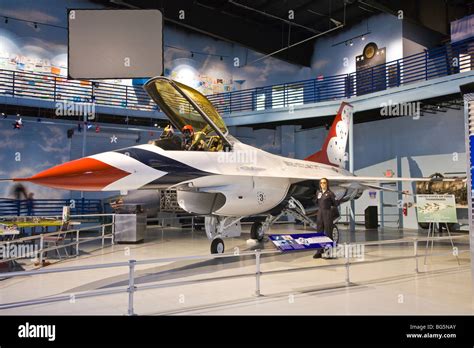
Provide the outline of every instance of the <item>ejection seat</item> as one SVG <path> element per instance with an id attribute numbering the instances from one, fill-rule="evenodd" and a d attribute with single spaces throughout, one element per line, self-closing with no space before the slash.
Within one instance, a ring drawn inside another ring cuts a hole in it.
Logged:
<path id="1" fill-rule="evenodd" d="M 161 148 L 164 150 L 181 150 L 182 148 L 182 140 L 180 136 L 178 135 L 173 135 L 173 136 L 149 141 L 149 144 L 152 144 Z"/>

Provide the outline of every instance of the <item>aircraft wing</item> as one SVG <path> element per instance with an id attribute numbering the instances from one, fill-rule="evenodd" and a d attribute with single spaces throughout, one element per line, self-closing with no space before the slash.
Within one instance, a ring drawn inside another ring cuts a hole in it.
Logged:
<path id="1" fill-rule="evenodd" d="M 398 193 L 408 195 L 413 195 L 413 194 L 388 187 L 381 186 L 381 184 L 386 184 L 400 182 L 413 182 L 420 181 L 424 182 L 437 181 L 454 181 L 454 179 L 446 178 L 419 178 L 397 177 L 390 178 L 384 177 L 355 176 L 354 176 L 326 176 L 331 185 L 350 186 L 362 189 L 373 189 L 382 191 Z"/>
<path id="2" fill-rule="evenodd" d="M 384 177 L 362 176 L 340 175 L 308 175 L 310 176 L 288 177 L 288 179 L 293 183 L 298 183 L 298 182 L 311 180 L 318 181 L 323 178 L 328 178 L 330 185 L 337 184 L 341 186 L 351 186 L 354 184 L 358 184 L 363 187 L 398 192 L 397 190 L 392 189 L 380 186 L 380 184 L 386 184 L 398 182 L 412 182 L 421 181 L 425 182 L 446 181 L 455 181 L 455 179 L 447 178 L 435 178 L 423 177 L 419 178 L 401 177 L 396 177 L 390 178 Z M 170 185 L 170 188 L 184 189 L 188 187 L 188 181 Z M 280 175 L 271 176 L 269 175 L 265 175 L 257 177 L 269 179 L 280 179 L 286 176 Z M 232 175 L 232 177 L 240 177 L 240 175 Z M 210 185 L 217 189 L 216 185 Z M 241 175 L 245 177 L 250 175 Z M 189 180 L 190 182 L 194 180 Z"/>
<path id="3" fill-rule="evenodd" d="M 358 176 L 325 176 L 330 182 L 347 182 L 349 183 L 354 182 L 363 183 L 367 185 L 376 184 L 386 183 L 403 182 L 407 182 L 422 181 L 426 182 L 433 181 L 455 181 L 454 179 L 446 178 L 420 178 L 398 177 L 394 177 L 390 178 L 384 177 L 359 176 Z M 313 179 L 317 180 L 322 179 L 316 177 Z"/>
<path id="4" fill-rule="evenodd" d="M 361 187 L 364 189 L 373 189 L 382 191 L 391 192 L 408 195 L 412 196 L 414 194 L 407 193 L 409 192 L 402 191 L 395 189 L 387 187 L 375 185 L 367 184 L 361 184 Z"/>

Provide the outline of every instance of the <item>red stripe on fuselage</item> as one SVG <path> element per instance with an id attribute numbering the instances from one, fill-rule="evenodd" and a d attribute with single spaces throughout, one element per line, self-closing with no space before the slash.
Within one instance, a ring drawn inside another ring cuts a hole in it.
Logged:
<path id="1" fill-rule="evenodd" d="M 95 159 L 89 158 L 82 158 L 53 167 L 43 171 L 29 178 L 17 178 L 12 181 L 27 181 L 54 188 L 65 189 L 88 191 L 96 191 L 101 190 L 112 183 L 129 175 L 130 173 Z"/>

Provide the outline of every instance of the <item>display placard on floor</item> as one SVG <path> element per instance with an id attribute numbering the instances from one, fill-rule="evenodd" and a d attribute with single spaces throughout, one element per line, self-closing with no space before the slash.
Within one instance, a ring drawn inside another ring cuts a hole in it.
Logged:
<path id="1" fill-rule="evenodd" d="M 269 237 L 272 242 L 276 247 L 282 251 L 291 251 L 313 249 L 318 249 L 328 247 L 335 247 L 334 242 L 328 237 L 323 234 L 325 233 L 305 233 L 303 234 L 270 235 Z"/>

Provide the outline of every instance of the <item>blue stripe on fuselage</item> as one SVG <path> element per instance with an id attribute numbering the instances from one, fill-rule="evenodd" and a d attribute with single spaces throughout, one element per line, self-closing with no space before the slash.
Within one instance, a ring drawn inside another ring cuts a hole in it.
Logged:
<path id="1" fill-rule="evenodd" d="M 147 186 L 158 185 L 171 185 L 205 176 L 213 175 L 213 173 L 205 172 L 183 163 L 165 156 L 159 154 L 155 152 L 137 148 L 132 147 L 114 151 L 123 154 L 127 154 L 131 157 L 148 166 L 161 171 L 167 172 L 167 174 L 160 178 L 147 184 Z"/>

